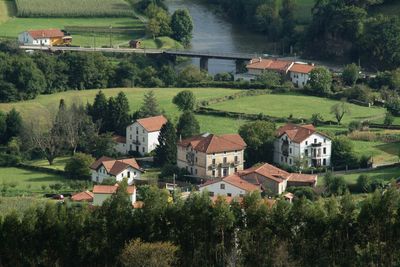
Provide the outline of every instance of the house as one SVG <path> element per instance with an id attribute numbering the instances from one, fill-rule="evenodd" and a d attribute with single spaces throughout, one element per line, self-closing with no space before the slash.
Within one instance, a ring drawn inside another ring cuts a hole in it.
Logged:
<path id="1" fill-rule="evenodd" d="M 42 30 L 31 30 L 23 32 L 18 35 L 18 40 L 20 44 L 27 45 L 39 45 L 48 46 L 68 44 L 72 42 L 72 37 L 66 34 L 62 31 L 58 29 L 44 29 Z"/>
<path id="2" fill-rule="evenodd" d="M 313 167 L 329 166 L 331 162 L 331 148 L 332 142 L 330 138 L 324 134 L 317 131 L 313 125 L 303 125 L 287 124 L 277 129 L 277 137 L 274 143 L 274 162 L 280 164 L 285 164 L 292 166 L 300 163 L 304 166 Z"/>
<path id="3" fill-rule="evenodd" d="M 221 178 L 233 174 L 240 170 L 243 170 L 244 158 L 244 151 L 246 144 L 239 134 L 227 134 L 218 136 L 213 134 L 206 133 L 179 141 L 177 145 L 177 167 L 186 169 L 191 175 L 198 177 Z"/>
<path id="4" fill-rule="evenodd" d="M 211 197 L 220 196 L 225 196 L 229 198 L 242 197 L 246 194 L 252 192 L 257 191 L 261 191 L 260 186 L 255 185 L 248 182 L 242 179 L 236 174 L 232 174 L 226 177 L 217 179 L 209 180 L 205 184 L 200 185 L 199 190 L 200 192 L 207 191 Z"/>
<path id="5" fill-rule="evenodd" d="M 316 185 L 318 176 L 316 175 L 301 174 L 295 173 L 290 173 L 283 170 L 270 164 L 267 163 L 262 165 L 253 167 L 239 172 L 237 174 L 241 179 L 259 187 L 268 194 L 279 195 L 286 191 L 287 187 L 292 186 L 310 186 L 315 187 Z"/>
<path id="6" fill-rule="evenodd" d="M 97 160 L 90 166 L 91 172 L 91 177 L 93 182 L 102 183 L 104 179 L 111 178 L 115 178 L 117 182 L 119 182 L 126 178 L 128 179 L 128 184 L 130 185 L 136 180 L 141 180 L 141 177 L 144 172 L 140 167 L 134 158 L 121 159 L 117 160 L 107 157 L 103 156 Z"/>
<path id="7" fill-rule="evenodd" d="M 129 44 L 130 48 L 134 48 L 137 49 L 141 48 L 141 41 L 139 40 L 130 40 Z"/>
<path id="8" fill-rule="evenodd" d="M 103 204 L 103 202 L 117 192 L 119 186 L 120 185 L 117 184 L 113 185 L 95 185 L 93 188 L 93 205 L 98 206 Z M 134 186 L 128 186 L 127 188 L 127 192 L 131 201 L 133 206 L 136 202 L 136 187 Z"/>
<path id="9" fill-rule="evenodd" d="M 94 196 L 92 192 L 88 191 L 84 191 L 84 192 L 77 193 L 72 196 L 71 199 L 72 201 L 79 202 L 93 202 L 93 198 Z"/>
<path id="10" fill-rule="evenodd" d="M 313 69 L 315 68 L 314 64 L 309 64 L 297 62 L 295 62 L 289 69 L 289 76 L 292 83 L 297 87 L 302 88 L 306 85 L 310 78 L 310 74 Z"/>
<path id="11" fill-rule="evenodd" d="M 121 154 L 126 155 L 127 151 L 126 137 L 121 136 L 117 135 L 114 135 L 113 138 L 112 138 L 115 143 L 115 144 L 114 148 L 117 153 Z"/>
<path id="12" fill-rule="evenodd" d="M 132 124 L 127 127 L 126 132 L 126 153 L 130 151 L 135 151 L 143 155 L 149 153 L 155 149 L 159 143 L 158 144 L 158 139 L 160 130 L 167 120 L 164 116 L 160 115 L 160 116 L 138 119 Z"/>

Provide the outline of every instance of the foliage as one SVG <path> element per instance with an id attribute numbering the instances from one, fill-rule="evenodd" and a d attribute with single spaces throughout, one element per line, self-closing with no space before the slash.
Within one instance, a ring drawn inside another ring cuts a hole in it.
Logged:
<path id="1" fill-rule="evenodd" d="M 189 45 L 190 41 L 192 37 L 193 26 L 193 22 L 188 10 L 184 9 L 177 9 L 173 14 L 171 20 L 171 24 L 172 34 L 173 38 L 181 42 L 186 46 Z"/>
<path id="2" fill-rule="evenodd" d="M 348 190 L 347 185 L 343 176 L 336 176 L 329 172 L 325 174 L 324 178 L 324 182 L 326 193 L 329 195 L 341 195 L 345 194 L 347 190 Z"/>
<path id="3" fill-rule="evenodd" d="M 178 137 L 183 139 L 194 136 L 200 133 L 200 128 L 199 123 L 196 118 L 193 112 L 189 111 L 184 111 L 179 118 L 177 125 L 177 135 Z"/>
<path id="4" fill-rule="evenodd" d="M 340 125 L 341 121 L 343 118 L 345 114 L 350 114 L 350 110 L 348 106 L 345 101 L 341 101 L 341 103 L 338 103 L 332 106 L 331 109 L 331 114 L 333 114 L 334 115 L 336 119 L 338 124 Z"/>
<path id="5" fill-rule="evenodd" d="M 324 96 L 328 95 L 331 91 L 332 79 L 332 75 L 329 70 L 323 67 L 317 67 L 312 70 L 310 74 L 310 79 L 306 85 L 306 89 L 316 95 Z"/>
<path id="6" fill-rule="evenodd" d="M 177 154 L 176 147 L 177 143 L 176 130 L 173 124 L 169 121 L 166 122 L 160 130 L 160 133 L 158 137 L 158 143 L 159 143 L 155 149 L 154 163 L 159 166 L 163 166 L 167 164 L 172 164 L 170 165 L 176 164 L 177 158 Z"/>
<path id="7" fill-rule="evenodd" d="M 259 162 L 271 162 L 273 157 L 272 150 L 273 152 L 273 143 L 275 139 L 275 132 L 276 128 L 274 123 L 266 121 L 257 121 L 244 124 L 239 128 L 239 134 L 243 139 L 246 142 L 247 146 L 245 151 L 246 165 L 251 166 Z"/>
<path id="8" fill-rule="evenodd" d="M 371 192 L 372 188 L 372 180 L 370 176 L 365 174 L 361 174 L 357 179 L 357 187 L 360 192 L 364 192 L 368 193 Z"/>
<path id="9" fill-rule="evenodd" d="M 362 125 L 360 121 L 351 121 L 348 126 L 349 132 L 351 133 L 355 131 L 361 130 L 362 126 Z"/>
<path id="10" fill-rule="evenodd" d="M 16 0 L 16 4 L 19 17 L 130 17 L 134 15 L 134 13 L 129 5 L 124 0 L 113 0 L 104 2 L 100 0 L 86 0 L 82 1 L 76 0 L 58 0 L 57 2 L 45 0 Z"/>
<path id="11" fill-rule="evenodd" d="M 394 120 L 394 119 L 393 115 L 389 112 L 388 111 L 385 115 L 384 121 L 384 125 L 385 125 L 389 126 L 393 124 Z"/>
<path id="12" fill-rule="evenodd" d="M 70 178 L 75 179 L 89 179 L 91 174 L 89 167 L 94 162 L 94 158 L 90 155 L 89 155 L 82 153 L 75 153 L 67 162 L 65 166 L 65 171 Z"/>
<path id="13" fill-rule="evenodd" d="M 352 64 L 346 65 L 342 73 L 342 78 L 345 84 L 350 86 L 354 85 L 357 81 L 359 77 L 360 67 L 353 63 Z"/>
<path id="14" fill-rule="evenodd" d="M 203 81 L 207 79 L 207 73 L 202 71 L 198 68 L 192 65 L 190 65 L 181 70 L 181 71 L 178 76 L 178 84 L 182 86 L 185 86 L 193 83 L 197 83 Z"/>
<path id="15" fill-rule="evenodd" d="M 123 266 L 154 267 L 168 267 L 173 265 L 176 260 L 175 255 L 178 248 L 170 242 L 158 242 L 150 243 L 142 242 L 140 239 L 136 239 L 129 242 L 125 247 L 121 255 L 121 261 Z"/>
<path id="16" fill-rule="evenodd" d="M 196 103 L 196 99 L 192 91 L 186 90 L 180 92 L 173 98 L 172 102 L 177 106 L 180 111 L 193 111 L 195 108 Z"/>
<path id="17" fill-rule="evenodd" d="M 337 136 L 339 137 L 335 137 L 332 141 L 332 150 L 331 159 L 333 166 L 347 166 L 351 167 L 352 166 L 357 165 L 357 159 L 354 152 L 354 144 L 347 137 L 343 136 Z"/>
<path id="18" fill-rule="evenodd" d="M 160 110 L 158 102 L 153 90 L 150 90 L 144 94 L 143 103 L 141 107 L 140 108 L 138 115 L 140 118 L 144 118 L 161 115 L 161 110 Z"/>
<path id="19" fill-rule="evenodd" d="M 319 126 L 324 120 L 323 116 L 319 113 L 313 113 L 311 117 L 311 121 L 314 126 Z"/>
<path id="20" fill-rule="evenodd" d="M 265 85 L 267 89 L 268 88 L 273 88 L 281 84 L 281 76 L 276 72 L 270 71 L 266 71 L 256 77 L 256 81 L 261 83 Z"/>

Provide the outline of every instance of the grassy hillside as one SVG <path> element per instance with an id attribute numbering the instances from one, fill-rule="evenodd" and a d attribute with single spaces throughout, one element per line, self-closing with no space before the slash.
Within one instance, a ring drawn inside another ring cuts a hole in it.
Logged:
<path id="1" fill-rule="evenodd" d="M 246 97 L 211 105 L 212 108 L 228 111 L 238 111 L 246 113 L 257 114 L 261 113 L 268 115 L 279 117 L 288 117 L 291 115 L 296 118 L 310 119 L 313 113 L 320 113 L 325 120 L 335 120 L 334 117 L 330 112 L 331 106 L 339 102 L 339 101 L 323 98 L 303 95 L 283 94 L 269 94 L 271 95 L 266 95 Z M 385 109 L 381 108 L 372 108 L 364 107 L 352 104 L 348 104 L 351 111 L 351 115 L 345 115 L 342 121 L 343 123 L 347 123 L 353 120 L 357 120 L 381 117 L 385 115 Z"/>

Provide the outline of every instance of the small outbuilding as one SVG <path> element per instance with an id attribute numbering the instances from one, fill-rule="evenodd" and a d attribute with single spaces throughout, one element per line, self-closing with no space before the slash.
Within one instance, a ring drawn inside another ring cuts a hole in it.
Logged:
<path id="1" fill-rule="evenodd" d="M 135 49 L 141 48 L 141 41 L 139 40 L 131 40 L 129 43 L 130 48 L 137 48 Z"/>

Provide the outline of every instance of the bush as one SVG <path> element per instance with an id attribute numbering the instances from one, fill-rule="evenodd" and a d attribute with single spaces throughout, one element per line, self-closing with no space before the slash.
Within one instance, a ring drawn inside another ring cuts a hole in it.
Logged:
<path id="1" fill-rule="evenodd" d="M 351 121 L 348 126 L 349 132 L 351 133 L 357 130 L 361 130 L 362 126 L 360 121 Z"/>
<path id="2" fill-rule="evenodd" d="M 357 179 L 357 190 L 358 188 L 359 192 L 363 192 L 367 193 L 371 192 L 372 188 L 372 182 L 371 177 L 365 174 L 361 174 Z"/>
<path id="3" fill-rule="evenodd" d="M 286 190 L 294 194 L 296 198 L 303 198 L 303 197 L 309 200 L 313 201 L 315 200 L 317 196 L 313 189 L 310 187 L 290 187 Z"/>
<path id="4" fill-rule="evenodd" d="M 68 160 L 65 167 L 65 171 L 68 177 L 72 179 L 90 179 L 90 166 L 94 161 L 95 159 L 90 155 L 82 153 L 76 153 L 75 155 Z"/>
<path id="5" fill-rule="evenodd" d="M 171 178 L 172 178 L 175 173 L 176 176 L 177 174 L 176 179 L 182 181 L 186 181 L 185 175 L 187 175 L 190 173 L 184 169 L 180 169 L 178 166 L 174 165 L 166 164 L 161 170 L 161 172 L 159 176 L 160 179 Z"/>
<path id="6" fill-rule="evenodd" d="M 337 176 L 333 175 L 330 171 L 324 176 L 325 190 L 327 195 L 343 195 L 348 189 L 346 182 L 343 176 Z"/>

